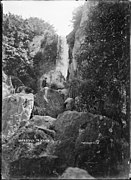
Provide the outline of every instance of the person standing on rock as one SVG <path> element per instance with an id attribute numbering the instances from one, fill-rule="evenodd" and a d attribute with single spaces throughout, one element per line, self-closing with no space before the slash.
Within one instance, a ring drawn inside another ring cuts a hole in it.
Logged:
<path id="1" fill-rule="evenodd" d="M 49 88 L 48 86 L 47 88 L 47 78 L 45 77 L 42 82 L 42 88 L 44 91 L 44 98 L 47 103 L 48 101 L 47 96 Z"/>
<path id="2" fill-rule="evenodd" d="M 45 77 L 42 82 L 42 88 L 46 87 L 47 85 L 47 78 Z"/>

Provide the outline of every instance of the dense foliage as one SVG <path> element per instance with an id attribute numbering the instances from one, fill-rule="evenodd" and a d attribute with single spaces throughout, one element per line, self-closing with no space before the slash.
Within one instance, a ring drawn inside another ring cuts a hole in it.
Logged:
<path id="1" fill-rule="evenodd" d="M 78 65 L 78 76 L 81 80 L 81 85 L 79 90 L 80 104 L 82 110 L 105 115 L 119 122 L 123 127 L 123 122 L 125 121 L 129 122 L 129 72 L 129 8 L 129 3 L 121 2 L 112 2 L 98 1 L 97 5 L 90 7 L 89 17 L 84 26 L 85 34 L 86 35 L 85 40 L 80 49 L 80 54 L 76 54 L 76 58 Z M 74 34 L 68 36 L 68 42 L 71 46 L 73 44 Z M 72 17 L 78 19 L 77 17 L 78 15 L 80 20 L 81 14 L 78 10 L 77 16 Z M 74 24 L 74 28 L 73 32 L 80 28 Z M 75 85 L 74 89 L 77 88 L 80 83 L 79 81 L 76 87 Z"/>
<path id="2" fill-rule="evenodd" d="M 7 75 L 12 75 L 19 78 L 24 84 L 25 85 L 29 86 L 35 90 L 36 90 L 36 85 L 38 71 L 35 74 L 36 66 L 38 67 L 39 65 L 39 60 L 50 61 L 54 60 L 57 52 L 56 46 L 54 49 L 54 44 L 56 45 L 57 44 L 56 34 L 54 29 L 53 26 L 40 19 L 36 18 L 23 19 L 21 16 L 14 15 L 9 13 L 10 14 L 3 15 L 3 66 L 3 70 L 5 71 Z M 41 49 L 45 49 L 46 55 L 41 54 L 39 59 L 35 57 L 38 56 L 38 51 Z M 50 53 L 51 58 L 47 58 L 47 57 Z M 46 42 L 50 39 L 51 39 L 50 43 Z"/>

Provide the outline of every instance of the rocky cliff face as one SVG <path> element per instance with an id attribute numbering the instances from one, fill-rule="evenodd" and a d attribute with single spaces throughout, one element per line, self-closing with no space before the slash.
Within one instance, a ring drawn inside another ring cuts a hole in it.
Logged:
<path id="1" fill-rule="evenodd" d="M 86 1 L 82 9 L 82 13 L 81 20 L 79 26 L 75 32 L 74 36 L 75 36 L 74 40 L 74 44 L 73 47 L 70 47 L 71 52 L 72 56 L 71 61 L 69 68 L 69 79 L 71 79 L 77 74 L 75 73 L 77 70 L 77 63 L 76 56 L 80 54 L 80 49 L 85 40 L 86 37 L 85 32 L 85 28 L 87 28 L 88 18 L 89 13 L 91 8 L 97 4 L 95 1 Z M 68 40 L 68 35 L 67 38 Z"/>
<path id="2" fill-rule="evenodd" d="M 13 86 L 11 81 L 11 77 L 8 77 L 4 72 L 3 70 L 2 72 L 2 99 L 3 99 L 9 95 L 12 94 L 13 90 Z"/>
<path id="3" fill-rule="evenodd" d="M 22 124 L 24 125 L 30 117 L 32 109 L 33 109 L 34 99 L 33 94 L 15 93 L 17 94 L 11 95 L 3 99 L 2 106 L 2 130 L 3 138 L 7 139 L 13 136 L 14 132 L 15 134 L 19 128 Z"/>
<path id="4" fill-rule="evenodd" d="M 69 80 L 75 78 L 69 89 L 68 81 L 64 88 L 58 89 L 46 87 L 38 91 L 35 95 L 24 92 L 16 93 L 12 94 L 11 90 L 12 86 L 10 81 L 7 76 L 3 73 L 3 95 L 4 93 L 2 108 L 2 173 L 3 179 L 22 178 L 32 178 L 41 179 L 51 178 L 64 179 L 68 178 L 73 179 L 95 179 L 92 177 L 99 178 L 128 178 L 129 162 L 129 144 L 124 137 L 121 125 L 113 118 L 110 118 L 99 114 L 99 111 L 85 112 L 85 109 L 77 108 L 80 103 L 80 96 L 76 96 L 77 91 L 87 90 L 86 87 L 91 87 L 88 92 L 90 93 L 95 87 L 92 81 L 82 82 L 83 83 L 80 90 L 77 85 L 81 80 L 77 79 L 76 73 L 78 68 L 76 56 L 80 54 L 81 47 L 86 38 L 86 30 L 88 27 L 88 16 L 90 9 L 95 5 L 95 1 L 89 1 L 84 4 L 79 25 L 71 35 L 73 43 L 69 45 Z M 65 49 L 59 49 L 60 42 L 56 44 L 59 51 L 57 59 L 53 54 L 51 59 L 48 59 L 54 51 L 49 49 L 45 52 L 45 46 L 54 48 L 51 46 L 53 37 L 48 35 L 46 40 L 42 38 L 38 49 L 37 47 L 40 36 L 33 41 L 37 44 L 32 50 L 36 56 L 36 70 L 38 74 L 38 79 L 42 82 L 42 78 L 46 77 L 49 84 L 54 83 L 60 86 L 64 84 L 68 66 L 68 47 L 65 40 L 62 46 Z M 112 114 L 113 111 L 109 111 L 109 104 L 106 100 L 105 105 L 107 111 Z M 75 90 L 72 87 L 77 86 Z M 75 98 L 75 102 L 71 97 Z M 40 55 L 47 55 L 44 57 Z M 87 99 L 88 95 L 84 97 Z M 36 53 L 39 50 L 40 48 L 40 52 Z M 37 65 L 39 66 L 37 70 Z"/>

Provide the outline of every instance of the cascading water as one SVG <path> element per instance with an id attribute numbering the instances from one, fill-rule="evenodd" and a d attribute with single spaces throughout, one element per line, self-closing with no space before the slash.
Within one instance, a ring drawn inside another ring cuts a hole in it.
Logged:
<path id="1" fill-rule="evenodd" d="M 69 63 L 68 52 L 68 45 L 66 41 L 66 37 L 63 37 L 59 36 L 58 38 L 57 49 L 57 53 L 56 64 L 55 68 L 51 68 L 53 69 L 51 70 L 47 73 L 42 75 L 40 79 L 40 87 L 42 87 L 42 82 L 45 77 L 47 78 L 47 83 L 50 84 L 54 83 L 58 85 L 58 87 L 64 87 L 64 84 L 63 84 L 66 79 L 68 70 Z"/>
<path id="2" fill-rule="evenodd" d="M 56 63 L 56 71 L 60 71 L 66 80 L 68 68 L 69 64 L 68 53 L 68 45 L 66 41 L 66 37 L 59 37 L 58 40 L 58 55 Z"/>

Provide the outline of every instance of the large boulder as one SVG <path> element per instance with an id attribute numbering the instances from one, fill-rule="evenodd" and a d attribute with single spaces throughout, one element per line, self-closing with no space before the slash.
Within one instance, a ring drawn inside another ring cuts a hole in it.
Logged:
<path id="1" fill-rule="evenodd" d="M 56 118 L 58 114 L 62 113 L 64 109 L 64 101 L 61 95 L 55 90 L 51 90 L 53 89 L 48 88 L 49 90 L 47 92 L 47 97 L 46 95 L 47 101 L 45 98 L 45 90 L 42 90 L 36 94 L 36 100 L 35 100 L 38 105 L 42 108 L 45 113 L 46 111 L 46 115 Z"/>
<path id="2" fill-rule="evenodd" d="M 71 167 L 67 168 L 60 178 L 61 179 L 95 179 L 95 178 L 89 175 L 88 172 L 82 169 L 75 167 Z"/>
<path id="3" fill-rule="evenodd" d="M 58 89 L 58 91 L 62 96 L 65 101 L 68 97 L 69 95 L 69 89 L 64 89 L 66 88 L 62 89 Z"/>
<path id="4" fill-rule="evenodd" d="M 65 107 L 65 110 L 74 110 L 75 106 L 75 100 L 72 98 L 68 97 L 65 101 L 64 103 Z"/>
<path id="5" fill-rule="evenodd" d="M 15 132 L 14 133 L 9 140 L 3 143 L 2 148 L 3 151 L 2 156 L 2 174 L 5 179 L 12 178 L 34 177 L 39 178 L 48 177 L 56 177 L 56 174 L 54 173 L 55 169 L 54 163 L 57 157 L 57 156 L 53 155 L 54 151 L 55 150 L 51 148 L 55 145 L 54 139 L 55 135 L 55 131 L 53 129 L 52 131 L 52 126 L 53 122 L 57 119 L 47 116 L 38 116 L 36 115 L 26 123 L 19 127 L 19 129 Z"/>
<path id="6" fill-rule="evenodd" d="M 30 121 L 34 123 L 34 125 L 36 125 L 38 127 L 44 127 L 49 129 L 52 128 L 53 124 L 56 119 L 49 116 L 46 116 L 34 115 Z"/>
<path id="7" fill-rule="evenodd" d="M 44 116 L 37 115 L 33 116 L 30 120 L 30 124 L 32 124 L 39 129 L 42 130 L 47 134 L 54 138 L 56 133 L 55 132 L 53 129 L 54 129 L 53 123 L 56 119 L 49 116 Z"/>
<path id="8" fill-rule="evenodd" d="M 72 139 L 73 137 L 76 138 L 78 136 L 80 127 L 82 124 L 87 123 L 87 122 L 92 120 L 94 116 L 93 114 L 89 113 L 83 113 L 75 111 L 72 111 L 68 110 L 70 111 L 66 111 L 58 115 L 57 119 L 54 123 L 54 126 L 57 133 L 57 137 L 56 135 L 57 140 L 67 139 L 71 137 Z"/>
<path id="9" fill-rule="evenodd" d="M 86 115 L 88 114 L 83 115 L 83 117 L 80 115 L 83 114 L 76 111 L 65 111 L 65 112 L 58 115 L 57 119 L 54 123 L 54 128 L 56 132 L 55 140 L 58 141 L 55 148 L 55 155 L 59 156 L 58 157 L 56 167 L 57 167 L 57 171 L 61 174 L 66 168 L 71 166 L 73 167 L 75 163 L 75 142 L 79 134 L 79 131 L 80 125 L 85 123 L 89 118 L 90 121 L 93 115 L 90 114 Z"/>
<path id="10" fill-rule="evenodd" d="M 2 104 L 2 138 L 7 140 L 13 136 L 15 132 L 29 120 L 33 108 L 34 102 L 34 98 L 33 94 L 17 93 L 19 94 L 15 94 L 9 95 L 10 96 L 4 98 Z"/>
<path id="11" fill-rule="evenodd" d="M 76 166 L 83 169 L 87 170 L 92 176 L 96 177 L 112 175 L 113 176 L 118 173 L 118 166 L 124 159 L 128 158 L 129 153 L 128 152 L 129 145 L 123 137 L 122 139 L 121 127 L 118 123 L 113 120 L 103 116 L 98 115 L 94 115 L 90 113 L 86 112 L 66 111 L 58 116 L 57 120 L 54 123 L 56 134 L 55 139 L 59 141 L 55 148 L 55 153 L 58 157 L 57 161 L 58 169 L 60 173 L 70 166 Z"/>
<path id="12" fill-rule="evenodd" d="M 111 119 L 104 117 L 100 116 L 96 116 L 92 121 L 83 126 L 82 127 L 78 136 L 75 143 L 75 165 L 81 168 L 87 169 L 89 173 L 95 177 L 104 177 L 106 178 L 108 176 L 113 177 L 117 175 L 123 171 L 125 171 L 125 169 L 119 169 L 119 167 L 126 159 L 126 165 L 128 162 L 127 160 L 129 155 L 128 151 L 129 145 L 126 140 L 122 136 L 121 131 L 121 127 L 118 123 Z M 127 168 L 127 165 L 124 167 Z"/>
<path id="13" fill-rule="evenodd" d="M 37 178 L 41 177 L 54 176 L 53 171 L 54 165 L 53 167 L 54 160 L 58 157 L 51 155 L 50 150 L 50 146 L 48 149 L 48 146 L 54 142 L 52 137 L 46 132 L 42 129 L 37 128 L 36 126 L 30 123 L 29 124 L 20 128 L 14 135 L 11 139 L 9 139 L 7 143 L 2 145 L 2 163 L 3 167 L 2 169 L 3 177 L 14 178 L 22 178 L 33 177 Z"/>

